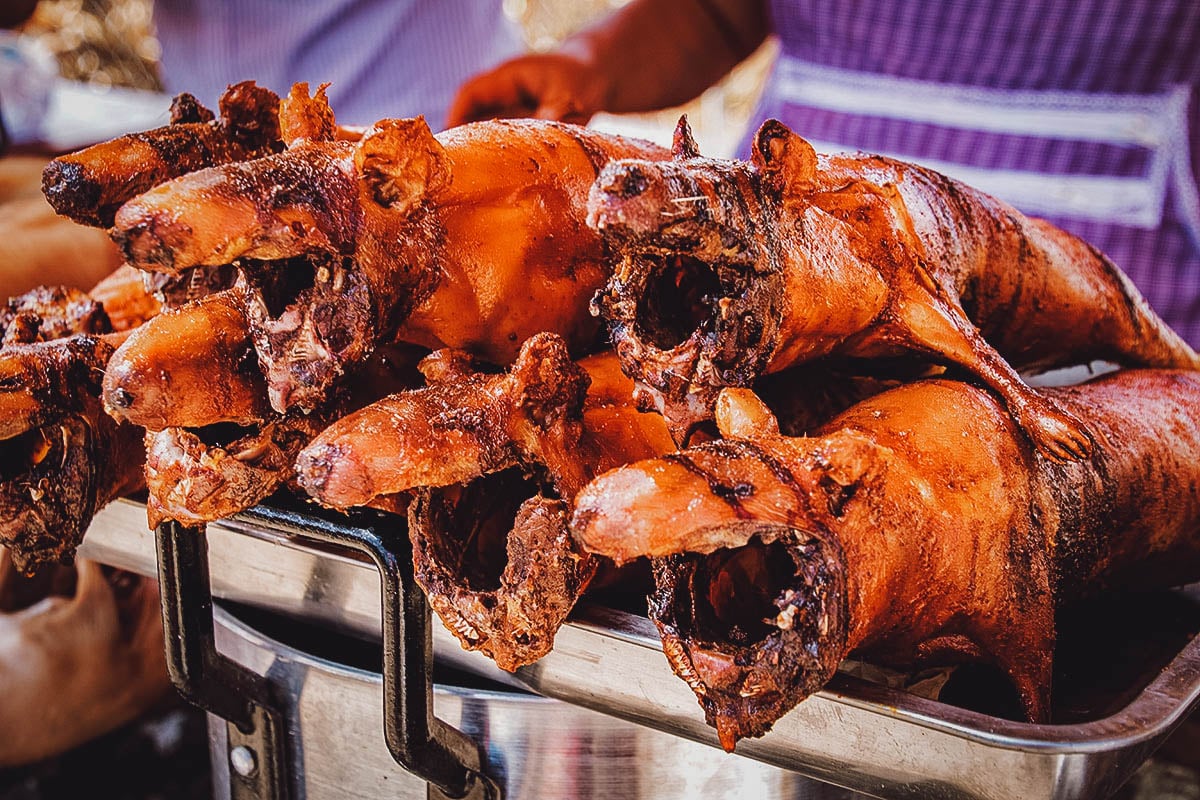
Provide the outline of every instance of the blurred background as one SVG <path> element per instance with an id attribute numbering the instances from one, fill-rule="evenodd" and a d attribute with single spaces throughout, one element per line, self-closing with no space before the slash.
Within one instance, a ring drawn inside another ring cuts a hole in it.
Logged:
<path id="1" fill-rule="evenodd" d="M 35 37 L 57 60 L 63 77 L 99 87 L 123 87 L 146 90 L 161 90 L 156 65 L 161 50 L 152 28 L 150 0 L 44 0 L 22 31 Z M 686 112 L 705 154 L 715 156 L 731 156 L 740 139 L 776 52 L 775 42 L 769 42 L 718 85 L 684 107 L 647 115 L 599 116 L 595 125 L 667 143 L 680 113 Z M 536 51 L 550 50 L 575 31 L 623 4 L 621 0 L 504 0 L 505 13 L 522 27 L 527 46 Z"/>

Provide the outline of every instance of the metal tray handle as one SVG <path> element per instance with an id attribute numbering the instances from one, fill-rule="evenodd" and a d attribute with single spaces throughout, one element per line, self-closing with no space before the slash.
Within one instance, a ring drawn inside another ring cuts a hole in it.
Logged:
<path id="1" fill-rule="evenodd" d="M 377 567 L 381 578 L 383 658 L 384 738 L 396 763 L 430 783 L 430 797 L 500 800 L 500 789 L 482 772 L 480 750 L 473 740 L 434 716 L 432 682 L 433 659 L 429 609 L 424 594 L 414 582 L 409 543 L 401 538 L 392 549 L 374 529 L 259 508 L 244 516 L 268 520 L 295 537 L 338 545 L 367 555 Z M 283 697 L 270 681 L 217 652 L 215 645 L 205 528 L 165 522 L 155 530 L 169 674 L 185 699 L 229 722 L 232 799 L 289 800 L 289 763 L 285 737 Z"/>

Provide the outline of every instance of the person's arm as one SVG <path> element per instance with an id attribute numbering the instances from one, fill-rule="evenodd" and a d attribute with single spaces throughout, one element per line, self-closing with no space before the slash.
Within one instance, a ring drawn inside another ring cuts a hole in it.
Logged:
<path id="1" fill-rule="evenodd" d="M 594 26 L 571 37 L 555 52 L 518 57 L 466 82 L 460 89 L 449 114 L 449 125 L 493 117 L 529 116 L 585 123 L 597 111 L 624 113 L 654 110 L 678 105 L 699 95 L 757 48 L 771 31 L 765 3 L 758 0 L 636 0 Z"/>

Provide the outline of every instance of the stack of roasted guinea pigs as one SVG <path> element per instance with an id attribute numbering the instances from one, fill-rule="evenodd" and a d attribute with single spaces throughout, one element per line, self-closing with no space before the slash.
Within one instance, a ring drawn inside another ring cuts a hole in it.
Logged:
<path id="1" fill-rule="evenodd" d="M 70 557 L 95 511 L 116 496 L 147 489 L 150 521 L 210 522 L 291 490 L 338 509 L 367 505 L 407 515 L 418 578 L 443 621 L 462 641 L 510 671 L 539 659 L 602 565 L 651 560 L 649 610 L 673 669 L 692 687 L 725 748 L 757 734 L 829 679 L 849 652 L 893 666 L 980 660 L 1008 673 L 1030 719 L 1047 718 L 1056 606 L 1065 599 L 1130 580 L 1168 585 L 1200 578 L 1200 373 L 1200 358 L 1156 317 L 1118 269 L 1082 241 L 927 169 L 868 155 L 823 156 L 778 122 L 761 127 L 749 162 L 703 158 L 682 121 L 672 151 L 570 125 L 524 120 L 472 124 L 433 135 L 421 119 L 384 120 L 364 131 L 338 128 L 323 95 L 299 84 L 284 100 L 250 83 L 229 88 L 216 115 L 181 95 L 168 126 L 57 158 L 45 171 L 45 193 L 60 214 L 111 230 L 129 265 L 90 295 L 49 289 L 12 301 L 3 319 L 0 427 L 5 438 L 1 537 L 25 568 Z M 1083 385 L 1034 391 L 1017 374 L 1099 359 L 1126 367 Z"/>

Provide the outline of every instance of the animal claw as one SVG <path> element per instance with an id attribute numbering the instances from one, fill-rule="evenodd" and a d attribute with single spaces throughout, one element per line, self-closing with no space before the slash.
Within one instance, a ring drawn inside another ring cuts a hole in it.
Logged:
<path id="1" fill-rule="evenodd" d="M 1081 423 L 1066 414 L 1053 412 L 1036 415 L 1033 424 L 1023 424 L 1036 449 L 1045 456 L 1059 462 L 1083 460 L 1091 456 L 1094 446 L 1093 440 Z"/>

